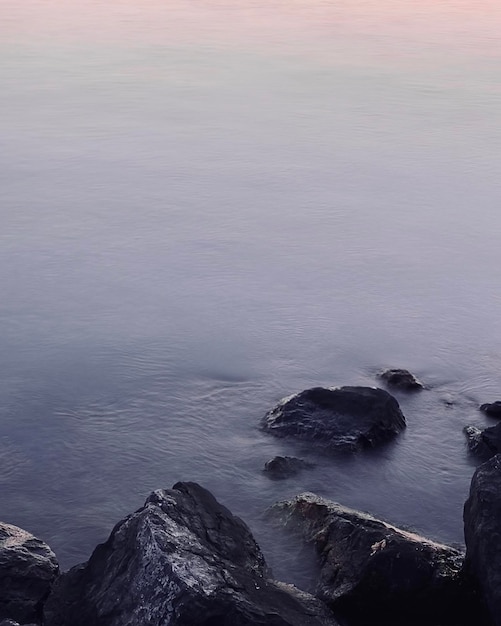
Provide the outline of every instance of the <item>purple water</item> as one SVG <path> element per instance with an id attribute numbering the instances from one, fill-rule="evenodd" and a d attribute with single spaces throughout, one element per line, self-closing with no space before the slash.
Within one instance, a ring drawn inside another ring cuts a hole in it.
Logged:
<path id="1" fill-rule="evenodd" d="M 501 215 L 500 7 L 493 2 L 434 3 L 291 1 L 111 1 L 104 6 L 92 1 L 8 0 L 0 8 L 0 160 L 0 451 L 1 519 L 27 528 L 50 543 L 65 568 L 84 560 L 120 518 L 141 505 L 150 490 L 196 479 L 250 524 L 277 576 L 308 586 L 308 563 L 262 516 L 274 501 L 307 489 L 447 542 L 462 543 L 462 508 L 475 464 L 466 451 L 462 426 L 492 423 L 478 411 L 478 404 L 500 398 L 501 328 L 499 280 Z M 348 459 L 320 457 L 313 451 L 259 432 L 259 419 L 279 398 L 312 385 L 377 384 L 376 373 L 384 366 L 408 367 L 428 385 L 426 392 L 398 396 L 409 429 L 387 448 Z M 262 472 L 264 462 L 276 454 L 300 454 L 318 465 L 285 482 L 271 482 Z"/>

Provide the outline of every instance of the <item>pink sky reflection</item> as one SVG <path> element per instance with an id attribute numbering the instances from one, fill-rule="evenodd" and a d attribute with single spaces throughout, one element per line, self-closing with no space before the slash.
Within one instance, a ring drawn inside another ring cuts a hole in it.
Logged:
<path id="1" fill-rule="evenodd" d="M 304 53 L 308 49 L 313 53 L 347 45 L 360 53 L 396 56 L 410 54 L 417 49 L 435 54 L 440 50 L 455 55 L 500 57 L 501 3 L 497 0 L 335 0 L 106 0 L 2 0 L 0 33 L 3 41 L 23 43 L 42 41 L 65 44 L 121 44 L 129 46 L 160 45 L 222 45 L 254 50 L 278 47 L 285 51 Z"/>

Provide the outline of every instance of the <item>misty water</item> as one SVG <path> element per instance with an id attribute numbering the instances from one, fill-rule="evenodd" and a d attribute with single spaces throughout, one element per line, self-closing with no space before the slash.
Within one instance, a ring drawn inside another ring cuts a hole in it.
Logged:
<path id="1" fill-rule="evenodd" d="M 118 520 L 141 506 L 150 491 L 183 480 L 198 481 L 250 525 L 277 577 L 309 587 L 311 563 L 299 544 L 271 526 L 262 514 L 274 501 L 308 490 L 448 543 L 462 543 L 462 508 L 476 463 L 466 448 L 462 427 L 494 423 L 477 410 L 480 403 L 501 399 L 500 235 L 501 231 L 501 77 L 500 8 L 493 3 L 421 3 L 371 2 L 201 0 L 82 2 L 49 0 L 3 1 L 0 34 L 0 217 L 0 519 L 28 529 L 52 545 L 64 569 L 85 560 Z M 323 456 L 310 447 L 272 437 L 259 430 L 260 417 L 282 397 L 314 385 L 378 385 L 377 372 L 384 367 L 408 367 L 428 388 L 414 395 L 395 394 L 408 421 L 407 431 L 386 447 L 348 457 Z M 261 469 L 276 454 L 299 455 L 317 466 L 285 481 L 270 481 Z"/>

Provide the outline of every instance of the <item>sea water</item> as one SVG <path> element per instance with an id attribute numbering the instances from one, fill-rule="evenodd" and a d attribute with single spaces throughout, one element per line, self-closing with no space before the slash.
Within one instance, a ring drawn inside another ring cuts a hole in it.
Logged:
<path id="1" fill-rule="evenodd" d="M 298 542 L 272 527 L 263 512 L 277 500 L 308 490 L 448 543 L 462 544 L 462 508 L 476 463 L 466 449 L 462 427 L 494 423 L 478 411 L 479 404 L 501 398 L 500 234 L 501 207 L 501 6 L 494 2 L 259 0 L 112 0 L 104 4 L 91 0 L 3 0 L 0 9 L 0 298 L 0 519 L 24 527 L 50 543 L 64 568 L 85 560 L 118 520 L 141 506 L 149 492 L 185 479 L 199 482 L 250 525 L 277 577 L 310 587 L 312 566 Z M 260 417 L 282 397 L 315 385 L 379 385 L 377 374 L 384 367 L 407 367 L 427 385 L 423 392 L 395 394 L 407 419 L 408 429 L 389 445 L 372 452 L 334 458 L 292 441 L 278 440 L 259 430 Z M 297 455 L 317 464 L 287 481 L 271 481 L 261 469 L 276 454 Z"/>

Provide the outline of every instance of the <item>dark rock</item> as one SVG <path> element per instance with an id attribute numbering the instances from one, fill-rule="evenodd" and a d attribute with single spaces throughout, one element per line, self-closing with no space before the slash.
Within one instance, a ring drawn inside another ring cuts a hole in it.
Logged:
<path id="1" fill-rule="evenodd" d="M 472 425 L 464 427 L 463 431 L 467 439 L 468 450 L 473 453 L 477 455 L 483 455 L 490 456 L 490 453 L 482 440 L 482 430 Z"/>
<path id="2" fill-rule="evenodd" d="M 474 426 L 468 426 L 463 429 L 466 435 L 468 447 L 470 451 L 481 458 L 487 459 L 501 451 L 501 422 L 492 427 L 489 427 L 482 430 Z"/>
<path id="3" fill-rule="evenodd" d="M 319 600 L 290 586 L 271 580 L 263 555 L 246 525 L 216 501 L 210 493 L 195 483 L 177 483 L 172 490 L 159 490 L 152 493 L 143 507 L 116 525 L 107 541 L 96 548 L 89 561 L 62 575 L 54 587 L 45 607 L 45 626 L 334 626 L 333 616 Z"/>
<path id="4" fill-rule="evenodd" d="M 351 450 L 376 446 L 392 438 L 406 427 L 405 419 L 395 398 L 385 391 L 377 388 L 347 386 L 338 388 L 312 388 L 284 399 L 275 407 L 266 414 L 262 421 L 262 428 L 277 437 L 293 437 L 313 442 L 327 448 Z"/>
<path id="5" fill-rule="evenodd" d="M 501 626 L 501 455 L 498 454 L 487 461 L 477 469 L 472 479 L 469 496 L 464 508 L 464 526 L 466 549 L 465 571 L 471 575 L 478 585 L 485 605 L 495 626 Z"/>
<path id="6" fill-rule="evenodd" d="M 40 621 L 41 615 L 41 608 L 53 582 L 58 575 L 59 569 L 56 558 L 49 546 L 26 531 L 13 525 L 0 523 L 0 619 L 9 619 L 23 623 Z"/>
<path id="7" fill-rule="evenodd" d="M 277 456 L 265 463 L 264 471 L 270 478 L 277 479 L 284 479 L 297 474 L 303 469 L 311 468 L 314 465 L 300 458 L 285 456 Z"/>
<path id="8" fill-rule="evenodd" d="M 494 401 L 496 402 L 482 404 L 479 409 L 490 416 L 494 417 L 501 418 L 501 401 Z"/>
<path id="9" fill-rule="evenodd" d="M 379 374 L 379 377 L 384 380 L 389 386 L 405 390 L 416 390 L 423 389 L 424 385 L 410 372 L 404 369 L 386 369 Z"/>
<path id="10" fill-rule="evenodd" d="M 465 599 L 469 597 L 461 575 L 463 555 L 460 551 L 397 528 L 372 516 L 352 510 L 309 493 L 305 493 L 286 501 L 277 503 L 272 509 L 272 514 L 280 519 L 287 527 L 299 532 L 306 541 L 313 543 L 320 561 L 320 572 L 316 595 L 350 623 L 391 624 L 413 623 L 414 618 L 428 624 L 445 623 L 460 623 L 465 611 Z"/>

